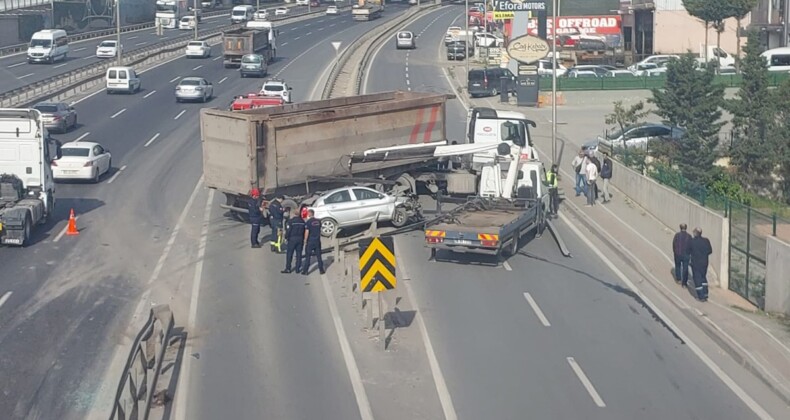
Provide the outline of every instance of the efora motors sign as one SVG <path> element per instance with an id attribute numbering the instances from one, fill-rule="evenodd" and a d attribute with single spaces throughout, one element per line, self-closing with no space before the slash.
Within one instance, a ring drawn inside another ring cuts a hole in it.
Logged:
<path id="1" fill-rule="evenodd" d="M 546 1 L 515 0 L 493 0 L 493 10 L 501 12 L 507 11 L 511 12 L 526 11 L 543 11 L 547 10 Z"/>

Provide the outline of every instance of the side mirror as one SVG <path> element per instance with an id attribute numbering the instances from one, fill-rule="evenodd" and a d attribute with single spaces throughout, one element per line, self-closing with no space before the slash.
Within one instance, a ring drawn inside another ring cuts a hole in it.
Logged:
<path id="1" fill-rule="evenodd" d="M 72 106 L 69 106 L 68 110 L 70 111 L 74 111 L 76 109 Z"/>
<path id="2" fill-rule="evenodd" d="M 292 89 L 292 87 L 288 87 L 288 90 L 291 91 Z"/>

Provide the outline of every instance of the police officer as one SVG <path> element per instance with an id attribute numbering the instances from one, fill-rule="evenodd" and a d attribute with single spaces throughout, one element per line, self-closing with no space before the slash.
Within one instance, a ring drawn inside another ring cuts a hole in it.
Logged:
<path id="1" fill-rule="evenodd" d="M 248 214 L 251 225 L 250 238 L 252 248 L 260 248 L 261 246 L 259 242 L 260 227 L 263 220 L 263 216 L 261 208 L 262 204 L 261 199 L 260 192 L 257 188 L 253 188 L 250 193 L 251 198 L 248 201 Z"/>
<path id="2" fill-rule="evenodd" d="M 294 255 L 296 257 L 295 266 L 295 272 L 301 272 L 302 256 L 302 250 L 304 245 L 305 229 L 305 223 L 299 212 L 295 212 L 293 216 L 287 221 L 285 229 L 285 236 L 287 241 L 286 256 L 286 268 L 280 273 L 292 273 L 291 267 Z M 285 212 L 289 213 L 291 209 L 286 207 Z"/>
<path id="3" fill-rule="evenodd" d="M 549 189 L 550 197 L 550 211 L 553 216 L 557 216 L 559 207 L 558 180 L 558 167 L 555 163 L 551 168 L 547 176 L 547 181 Z"/>
<path id="4" fill-rule="evenodd" d="M 316 218 L 312 209 L 307 210 L 308 217 L 306 224 L 307 235 L 305 253 L 305 260 L 303 266 L 302 274 L 307 276 L 310 265 L 310 261 L 313 254 L 316 256 L 320 274 L 324 274 L 325 272 L 321 255 L 321 245 L 320 240 L 321 220 Z"/>
<path id="5" fill-rule="evenodd" d="M 270 203 L 268 208 L 270 228 L 271 228 L 270 244 L 272 252 L 282 252 L 282 243 L 280 233 L 283 224 L 284 216 L 281 202 L 284 198 L 280 195 L 277 195 Z"/>
<path id="6" fill-rule="evenodd" d="M 699 228 L 695 228 L 693 234 L 694 234 L 689 246 L 690 261 L 692 269 L 692 274 L 698 299 L 703 302 L 708 301 L 708 294 L 707 271 L 709 263 L 709 257 L 712 253 L 712 247 L 710 241 L 706 238 L 702 236 L 702 230 Z"/>

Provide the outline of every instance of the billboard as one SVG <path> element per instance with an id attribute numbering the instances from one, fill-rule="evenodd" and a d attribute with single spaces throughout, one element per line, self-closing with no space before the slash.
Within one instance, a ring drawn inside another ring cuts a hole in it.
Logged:
<path id="1" fill-rule="evenodd" d="M 53 4 L 54 28 L 64 29 L 69 33 L 87 31 L 108 28 L 115 25 L 115 19 L 114 0 L 78 0 L 67 1 L 55 0 Z M 154 21 L 155 5 L 155 0 L 122 0 L 120 4 L 120 19 L 123 26 Z"/>
<path id="2" fill-rule="evenodd" d="M 543 11 L 547 10 L 547 2 L 544 0 L 493 0 L 492 2 L 494 11 L 499 12 L 508 12 L 531 11 Z"/>
<path id="3" fill-rule="evenodd" d="M 606 15 L 604 16 L 563 16 L 557 17 L 558 24 L 557 33 L 560 35 L 588 35 L 606 37 L 606 36 L 621 35 L 621 25 L 622 23 L 620 15 Z M 537 19 L 529 19 L 527 33 L 536 34 L 538 28 Z M 554 25 L 553 19 L 550 16 L 547 20 L 547 33 L 549 36 L 553 35 Z"/>

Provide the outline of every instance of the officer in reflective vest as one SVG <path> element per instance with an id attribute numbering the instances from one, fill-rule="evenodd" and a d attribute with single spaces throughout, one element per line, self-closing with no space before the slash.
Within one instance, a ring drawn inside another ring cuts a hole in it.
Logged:
<path id="1" fill-rule="evenodd" d="M 550 199 L 550 211 L 553 216 L 557 216 L 559 207 L 558 180 L 558 168 L 556 164 L 553 164 L 547 176 L 547 180 L 549 189 Z"/>
<path id="2" fill-rule="evenodd" d="M 284 216 L 281 202 L 284 198 L 278 194 L 270 203 L 268 208 L 270 228 L 271 228 L 270 244 L 272 252 L 282 252 L 282 247 L 283 239 L 282 231 Z"/>

